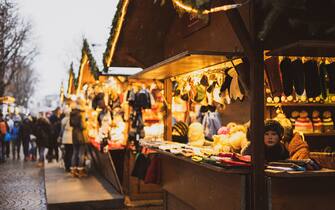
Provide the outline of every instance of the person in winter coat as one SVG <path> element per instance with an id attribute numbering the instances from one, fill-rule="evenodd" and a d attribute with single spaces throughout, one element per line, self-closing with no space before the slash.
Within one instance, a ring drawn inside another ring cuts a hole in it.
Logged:
<path id="1" fill-rule="evenodd" d="M 7 131 L 7 126 L 5 120 L 3 119 L 3 115 L 1 111 L 0 113 L 0 162 L 4 162 L 6 157 L 6 146 L 4 138 Z"/>
<path id="2" fill-rule="evenodd" d="M 39 152 L 39 159 L 38 166 L 42 167 L 44 164 L 44 158 L 45 148 L 49 147 L 48 146 L 48 142 L 50 138 L 51 134 L 50 129 L 50 124 L 47 118 L 46 118 L 41 115 L 37 120 L 34 127 L 33 126 L 34 134 L 36 137 L 36 141 Z"/>
<path id="3" fill-rule="evenodd" d="M 269 162 L 288 159 L 289 155 L 288 152 L 284 145 L 281 141 L 283 136 L 284 130 L 280 123 L 278 121 L 274 120 L 266 120 L 264 124 L 264 138 L 265 154 L 265 158 L 267 162 Z"/>
<path id="4" fill-rule="evenodd" d="M 15 122 L 10 132 L 11 136 L 12 150 L 12 155 L 14 160 L 17 157 L 18 160 L 20 157 L 20 152 L 19 145 L 20 147 L 19 140 L 19 134 L 20 124 L 19 122 Z"/>
<path id="5" fill-rule="evenodd" d="M 64 159 L 65 171 L 69 172 L 70 171 L 72 155 L 73 155 L 73 149 L 72 132 L 72 128 L 70 125 L 70 109 L 65 109 L 64 111 L 65 117 L 62 119 L 61 124 L 61 142 L 64 147 Z"/>
<path id="6" fill-rule="evenodd" d="M 31 126 L 30 121 L 27 117 L 26 119 L 24 119 L 19 130 L 19 141 L 22 142 L 24 155 L 24 160 L 27 161 L 29 160 L 29 146 L 30 142 Z"/>
<path id="7" fill-rule="evenodd" d="M 47 158 L 48 160 L 48 162 L 52 162 L 52 159 L 55 158 L 57 162 L 59 160 L 59 156 L 58 145 L 57 140 L 60 134 L 61 128 L 61 111 L 59 107 L 57 107 L 53 112 L 51 116 L 50 115 L 49 120 L 51 127 L 51 137 L 49 142 Z"/>
<path id="8" fill-rule="evenodd" d="M 85 145 L 87 140 L 87 136 L 86 123 L 84 113 L 84 102 L 79 100 L 77 103 L 76 107 L 71 111 L 70 116 L 70 125 L 73 129 L 72 132 L 73 148 L 73 152 L 71 164 L 71 175 L 73 176 L 82 177 L 87 176 L 87 175 L 84 168 L 85 152 Z"/>

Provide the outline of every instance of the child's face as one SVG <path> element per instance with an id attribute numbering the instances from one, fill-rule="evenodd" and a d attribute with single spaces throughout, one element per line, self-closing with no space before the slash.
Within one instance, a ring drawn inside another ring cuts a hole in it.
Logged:
<path id="1" fill-rule="evenodd" d="M 270 131 L 266 131 L 264 134 L 264 144 L 269 147 L 275 146 L 279 141 L 280 139 L 279 140 L 279 135 L 274 131 L 268 130 Z"/>

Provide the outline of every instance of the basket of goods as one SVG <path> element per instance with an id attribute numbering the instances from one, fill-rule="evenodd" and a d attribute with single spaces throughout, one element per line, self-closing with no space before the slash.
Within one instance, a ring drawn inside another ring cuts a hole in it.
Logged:
<path id="1" fill-rule="evenodd" d="M 310 154 L 310 158 L 315 160 L 322 168 L 335 169 L 335 152 L 311 152 Z"/>

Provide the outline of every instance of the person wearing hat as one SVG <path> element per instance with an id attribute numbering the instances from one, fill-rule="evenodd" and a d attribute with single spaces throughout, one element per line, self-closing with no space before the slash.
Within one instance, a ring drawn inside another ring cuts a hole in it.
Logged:
<path id="1" fill-rule="evenodd" d="M 267 162 L 269 162 L 288 159 L 289 155 L 288 152 L 285 147 L 283 143 L 281 141 L 283 134 L 284 130 L 280 123 L 278 121 L 274 120 L 266 120 L 264 124 L 264 138 L 265 154 L 265 158 Z"/>
<path id="2" fill-rule="evenodd" d="M 70 126 L 73 128 L 72 131 L 73 153 L 71 163 L 70 171 L 72 176 L 77 177 L 82 177 L 87 176 L 87 175 L 84 168 L 85 144 L 87 141 L 86 129 L 86 125 L 84 113 L 85 108 L 84 106 L 84 102 L 80 99 L 77 103 L 76 107 L 71 111 L 70 116 Z"/>

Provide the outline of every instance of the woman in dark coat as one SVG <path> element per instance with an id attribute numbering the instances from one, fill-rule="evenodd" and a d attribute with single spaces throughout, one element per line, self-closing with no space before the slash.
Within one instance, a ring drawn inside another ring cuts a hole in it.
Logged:
<path id="1" fill-rule="evenodd" d="M 49 139 L 51 136 L 51 131 L 50 124 L 48 120 L 42 116 L 39 118 L 38 118 L 33 129 L 36 137 L 36 142 L 38 147 L 39 153 L 39 161 L 38 165 L 41 166 L 43 166 L 44 162 L 44 158 L 45 148 L 48 147 L 48 143 Z"/>
<path id="2" fill-rule="evenodd" d="M 81 102 L 77 102 L 77 106 L 71 111 L 70 116 L 70 126 L 74 129 L 72 129 L 73 151 L 72 159 L 71 164 L 71 172 L 72 176 L 82 177 L 87 176 L 86 172 L 84 168 L 85 154 L 85 146 L 87 139 L 87 134 L 86 123 L 84 113 L 84 106 Z"/>

